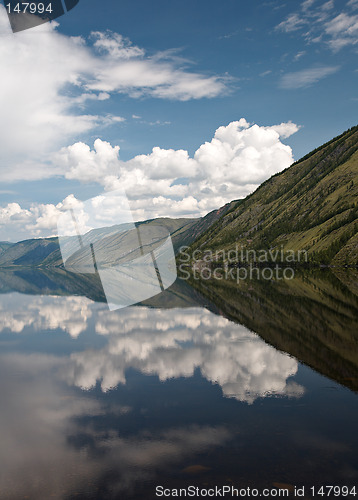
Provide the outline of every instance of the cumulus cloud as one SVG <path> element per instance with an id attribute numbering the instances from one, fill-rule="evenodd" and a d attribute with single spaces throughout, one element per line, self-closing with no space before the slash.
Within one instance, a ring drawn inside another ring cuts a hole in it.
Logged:
<path id="1" fill-rule="evenodd" d="M 120 116 L 99 116 L 85 113 L 83 109 L 88 101 L 109 99 L 113 93 L 124 93 L 133 97 L 146 96 L 184 100 L 218 96 L 226 91 L 226 84 L 223 78 L 192 72 L 168 57 L 164 60 L 159 56 L 146 54 L 145 50 L 134 45 L 119 34 L 94 32 L 89 40 L 58 33 L 56 21 L 14 35 L 11 31 L 4 6 L 0 4 L 0 30 L 1 34 L 0 61 L 2 72 L 0 83 L 0 125 L 1 129 L 0 146 L 2 161 L 0 169 L 0 179 L 4 181 L 23 179 L 37 179 L 57 174 L 46 161 L 52 152 L 67 144 L 70 138 L 77 137 L 99 126 L 103 127 L 124 119 Z"/>
<path id="2" fill-rule="evenodd" d="M 217 129 L 212 140 L 201 145 L 191 158 L 186 150 L 163 149 L 155 146 L 150 154 L 137 156 L 125 162 L 120 159 L 119 148 L 99 139 L 95 141 L 93 149 L 81 142 L 63 148 L 53 158 L 53 168 L 68 179 L 95 182 L 102 185 L 107 192 L 117 189 L 125 191 L 129 199 L 134 220 L 139 220 L 167 216 L 202 216 L 232 200 L 244 197 L 256 189 L 259 184 L 274 174 L 288 167 L 293 162 L 292 149 L 281 142 L 280 137 L 287 138 L 298 130 L 299 126 L 291 122 L 270 126 L 261 126 L 249 124 L 244 118 Z M 56 221 L 61 212 L 67 208 L 69 202 L 79 203 L 72 195 L 56 205 L 35 205 L 23 211 L 18 204 L 11 204 L 0 209 L 0 231 L 3 227 L 1 238 L 6 239 L 6 231 L 20 230 L 38 236 L 56 234 Z M 96 204 L 100 198 L 95 197 L 92 203 Z"/>

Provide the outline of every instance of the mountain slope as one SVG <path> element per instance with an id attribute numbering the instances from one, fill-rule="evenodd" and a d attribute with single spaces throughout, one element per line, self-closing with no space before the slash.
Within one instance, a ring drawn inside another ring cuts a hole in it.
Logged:
<path id="1" fill-rule="evenodd" d="M 59 246 L 58 238 L 46 238 L 42 239 L 35 239 L 25 240 L 14 244 L 5 242 L 0 242 L 0 267 L 58 267 L 63 265 L 62 258 Z M 136 223 L 137 226 L 152 226 L 157 225 L 164 226 L 170 232 L 175 252 L 183 245 L 189 245 L 222 216 L 234 206 L 236 202 L 232 202 L 217 210 L 211 212 L 202 218 L 196 219 L 180 218 L 176 219 L 164 218 L 153 219 Z M 113 239 L 115 244 L 115 235 L 118 230 L 118 226 L 114 226 L 110 228 L 95 229 L 84 236 L 84 240 L 91 240 L 91 234 L 100 234 Z"/>
<path id="2" fill-rule="evenodd" d="M 16 243 L 7 248 L 0 256 L 0 266 L 39 266 L 49 255 L 54 254 L 58 255 L 60 251 L 59 252 L 58 238 L 49 238 L 45 239 L 32 239 Z"/>
<path id="3" fill-rule="evenodd" d="M 0 242 L 0 255 L 5 252 L 8 248 L 10 248 L 13 244 L 9 242 Z"/>
<path id="4" fill-rule="evenodd" d="M 63 265 L 61 253 L 57 236 L 56 238 L 49 238 L 25 240 L 7 247 L 0 255 L 0 267 L 11 267 L 15 266 L 26 267 L 55 267 Z M 161 218 L 137 223 L 138 226 L 153 226 L 157 225 L 164 226 L 171 234 L 175 235 L 177 242 L 180 243 L 180 232 L 196 223 L 198 219 L 177 219 Z M 84 242 L 87 239 L 91 240 L 91 233 L 103 233 L 103 237 L 111 237 L 115 239 L 116 227 L 118 231 L 118 225 L 111 228 L 96 229 L 88 233 L 83 238 Z"/>
<path id="5" fill-rule="evenodd" d="M 233 201 L 220 208 L 212 211 L 203 217 L 197 220 L 194 224 L 186 226 L 180 232 L 172 233 L 172 238 L 173 244 L 175 251 L 178 251 L 181 246 L 188 246 L 192 243 L 197 239 L 215 223 L 223 216 L 228 212 L 233 209 L 237 202 L 238 201 Z"/>
<path id="6" fill-rule="evenodd" d="M 272 248 L 297 251 L 307 250 L 310 260 L 326 264 L 357 265 L 358 259 L 358 125 L 311 153 L 284 171 L 272 177 L 264 183 L 251 195 L 235 204 L 233 208 L 199 238 L 191 248 L 206 250 L 229 250 L 238 247 L 256 250 Z"/>

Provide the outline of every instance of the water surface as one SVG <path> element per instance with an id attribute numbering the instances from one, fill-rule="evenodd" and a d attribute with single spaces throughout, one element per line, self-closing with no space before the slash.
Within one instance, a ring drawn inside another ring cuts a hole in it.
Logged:
<path id="1" fill-rule="evenodd" d="M 239 487 L 270 488 L 279 483 L 301 486 L 328 484 L 358 486 L 357 436 L 358 397 L 358 303 L 356 277 L 353 273 L 307 272 L 288 283 L 196 283 L 194 288 L 179 281 L 168 291 L 146 303 L 118 311 L 109 312 L 98 284 L 63 273 L 23 271 L 0 271 L 0 394 L 1 402 L 0 499 L 73 499 L 155 498 L 155 485 L 173 488 L 230 484 Z"/>

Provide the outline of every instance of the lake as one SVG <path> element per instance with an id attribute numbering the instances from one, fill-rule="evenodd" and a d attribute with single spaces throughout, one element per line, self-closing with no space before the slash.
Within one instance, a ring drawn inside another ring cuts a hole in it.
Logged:
<path id="1" fill-rule="evenodd" d="M 323 498 L 316 493 L 323 484 L 350 488 L 348 498 L 354 498 L 354 486 L 358 487 L 358 396 L 358 278 L 356 270 L 314 270 L 297 272 L 295 279 L 284 282 L 245 281 L 240 283 L 200 282 L 190 285 L 180 279 L 167 291 L 142 304 L 109 313 L 99 283 L 63 272 L 25 270 L 0 270 L 0 434 L 0 499 L 158 499 L 161 491 L 192 487 L 208 490 L 225 486 L 241 489 L 268 489 L 287 488 L 291 497 L 295 488 L 305 488 L 303 498 Z"/>

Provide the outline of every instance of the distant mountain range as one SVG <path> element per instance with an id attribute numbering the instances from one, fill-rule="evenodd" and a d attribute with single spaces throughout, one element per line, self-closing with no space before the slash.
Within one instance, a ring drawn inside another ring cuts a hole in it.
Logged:
<path id="1" fill-rule="evenodd" d="M 310 261 L 323 264 L 344 265 L 358 265 L 358 125 L 310 153 L 287 169 L 264 182 L 253 194 L 242 200 L 237 201 L 232 208 L 197 239 L 191 249 L 228 251 L 237 247 L 258 250 L 265 249 L 279 249 L 296 251 L 307 250 Z"/>
<path id="2" fill-rule="evenodd" d="M 52 238 L 32 239 L 14 243 L 4 242 L 0 242 L 0 267 L 6 268 L 19 267 L 35 267 L 40 268 L 61 267 L 63 264 L 58 237 Z M 189 245 L 229 210 L 236 202 L 232 202 L 217 210 L 212 211 L 204 217 L 196 219 L 180 218 L 176 219 L 164 218 L 153 219 L 136 223 L 136 227 L 148 227 L 160 226 L 166 228 L 171 235 L 175 252 L 183 245 Z M 92 230 L 83 237 L 84 242 L 91 240 L 91 235 L 100 233 L 110 244 L 112 248 L 115 247 L 117 241 L 120 237 L 119 226 L 111 226 L 113 227 Z"/>
<path id="3" fill-rule="evenodd" d="M 285 252 L 290 251 L 306 250 L 311 263 L 358 266 L 358 125 L 313 151 L 284 171 L 275 175 L 261 185 L 255 192 L 244 199 L 233 201 L 199 219 L 171 219 L 167 218 L 155 219 L 136 223 L 138 227 L 160 225 L 165 227 L 171 235 L 175 251 L 184 245 L 190 245 L 192 250 L 228 251 L 237 248 L 256 251 L 277 249 Z M 53 238 L 27 240 L 16 243 L 0 242 L 0 267 L 58 267 L 63 265 L 58 239 Z M 93 231 L 101 231 L 111 237 L 111 244 L 116 245 L 115 227 Z"/>

